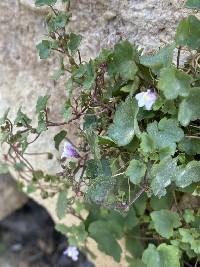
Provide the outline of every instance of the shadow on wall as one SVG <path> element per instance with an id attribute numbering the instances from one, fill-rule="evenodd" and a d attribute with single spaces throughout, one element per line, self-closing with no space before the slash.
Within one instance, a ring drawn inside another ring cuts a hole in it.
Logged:
<path id="1" fill-rule="evenodd" d="M 80 252 L 79 260 L 77 262 L 73 262 L 69 257 L 63 255 L 63 251 L 67 248 L 67 239 L 54 229 L 54 222 L 46 210 L 31 199 L 28 199 L 27 203 L 25 204 L 19 209 L 4 219 L 0 221 L 0 266 L 3 267 L 94 267 L 94 265 L 88 261 L 86 256 Z"/>

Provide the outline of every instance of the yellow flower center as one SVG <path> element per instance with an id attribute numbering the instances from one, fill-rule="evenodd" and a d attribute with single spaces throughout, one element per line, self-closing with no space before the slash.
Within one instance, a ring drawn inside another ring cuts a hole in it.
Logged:
<path id="1" fill-rule="evenodd" d="M 145 94 L 143 98 L 144 98 L 145 101 L 148 101 L 150 98 L 148 94 Z"/>

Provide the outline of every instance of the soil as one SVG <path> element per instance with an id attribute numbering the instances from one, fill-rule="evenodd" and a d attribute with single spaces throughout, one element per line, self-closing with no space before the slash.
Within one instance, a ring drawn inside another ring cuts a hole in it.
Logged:
<path id="1" fill-rule="evenodd" d="M 81 251 L 80 253 L 79 260 L 75 263 L 69 258 L 63 255 L 63 252 L 68 246 L 66 237 L 63 236 L 54 229 L 54 223 L 48 212 L 40 205 L 33 200 L 29 199 L 27 203 L 21 208 L 14 212 L 3 220 L 0 221 L 0 266 L 3 267 L 94 267 L 94 266 Z"/>

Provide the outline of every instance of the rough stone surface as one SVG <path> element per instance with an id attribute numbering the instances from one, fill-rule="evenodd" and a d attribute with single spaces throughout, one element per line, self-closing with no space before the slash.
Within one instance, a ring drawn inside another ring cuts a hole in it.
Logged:
<path id="1" fill-rule="evenodd" d="M 0 220 L 4 219 L 4 218 L 10 214 L 15 210 L 21 207 L 25 203 L 27 199 L 25 195 L 20 192 L 17 188 L 17 185 L 14 179 L 8 174 L 2 174 L 4 175 L 0 175 Z"/>
<path id="2" fill-rule="evenodd" d="M 5 0 L 0 2 L 0 30 L 1 34 L 0 43 L 0 116 L 7 107 L 12 107 L 11 114 L 13 117 L 19 107 L 23 105 L 30 116 L 34 116 L 35 106 L 38 95 L 51 94 L 52 96 L 50 103 L 54 109 L 51 116 L 53 120 L 60 119 L 60 114 L 65 93 L 64 88 L 66 77 L 55 83 L 52 78 L 52 76 L 57 65 L 57 58 L 53 58 L 47 61 L 41 61 L 38 57 L 35 46 L 45 33 L 45 25 L 43 16 L 48 12 L 46 8 L 39 9 L 34 6 L 34 0 Z M 81 52 L 85 58 L 93 57 L 98 53 L 101 47 L 111 47 L 121 38 L 127 38 L 132 42 L 150 51 L 155 49 L 174 38 L 175 29 L 180 19 L 187 15 L 188 11 L 182 8 L 185 0 L 85 0 L 80 0 L 78 1 L 72 1 L 72 21 L 69 29 L 81 33 L 84 37 Z M 32 157 L 32 163 L 35 167 L 40 168 L 52 173 L 61 170 L 56 159 L 60 154 L 55 152 L 52 139 L 55 132 L 60 131 L 53 129 L 47 133 L 43 135 L 39 141 L 33 145 L 29 152 L 36 152 L 51 151 L 55 154 L 55 161 L 49 161 L 44 157 Z M 71 135 L 73 138 L 73 133 L 70 128 Z M 2 186 L 0 182 L 0 191 L 2 190 Z M 116 266 L 109 263 L 109 266 Z M 1 215 L 2 203 L 0 209 Z"/>

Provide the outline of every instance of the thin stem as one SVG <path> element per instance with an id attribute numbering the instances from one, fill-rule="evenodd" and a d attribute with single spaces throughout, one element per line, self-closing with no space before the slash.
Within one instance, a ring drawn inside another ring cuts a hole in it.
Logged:
<path id="1" fill-rule="evenodd" d="M 127 205 L 123 206 L 123 208 L 125 211 L 129 211 L 128 210 L 130 207 L 131 206 L 135 203 L 138 198 L 145 192 L 145 188 L 142 188 L 133 198 Z"/>
<path id="2" fill-rule="evenodd" d="M 51 49 L 58 52 L 59 52 L 63 54 L 65 54 L 65 52 L 59 49 L 53 48 Z"/>
<path id="3" fill-rule="evenodd" d="M 28 142 L 28 146 L 29 145 L 33 143 L 39 138 L 40 134 L 38 134 L 32 141 Z"/>
<path id="4" fill-rule="evenodd" d="M 186 138 L 199 139 L 200 139 L 200 136 L 195 136 L 185 135 Z"/>
<path id="5" fill-rule="evenodd" d="M 120 173 L 119 173 L 112 176 L 112 178 L 120 176 L 126 173 L 124 172 Z"/>
<path id="6" fill-rule="evenodd" d="M 80 55 L 80 50 L 78 50 L 79 63 L 82 64 L 81 53 Z"/>
<path id="7" fill-rule="evenodd" d="M 176 208 L 178 212 L 182 219 L 183 219 L 183 217 L 181 209 L 179 207 L 176 196 L 176 192 L 174 190 L 173 192 L 173 196 Z"/>
<path id="8" fill-rule="evenodd" d="M 22 154 L 27 155 L 31 155 L 29 156 L 36 155 L 48 155 L 50 153 L 47 152 L 43 152 L 39 153 L 35 152 L 37 153 L 29 153 L 27 152 Z"/>
<path id="9" fill-rule="evenodd" d="M 16 155 L 19 159 L 21 158 L 26 164 L 29 170 L 30 169 L 32 172 L 34 169 L 32 165 L 31 165 L 29 161 L 25 158 L 23 156 L 18 150 L 15 146 L 11 145 L 11 146 L 13 149 Z"/>
<path id="10" fill-rule="evenodd" d="M 57 12 L 56 11 L 53 7 L 53 6 L 50 5 L 50 7 L 54 14 L 57 16 Z"/>
<path id="11" fill-rule="evenodd" d="M 177 61 L 177 69 L 179 69 L 180 61 L 181 47 L 180 45 L 178 48 Z"/>

